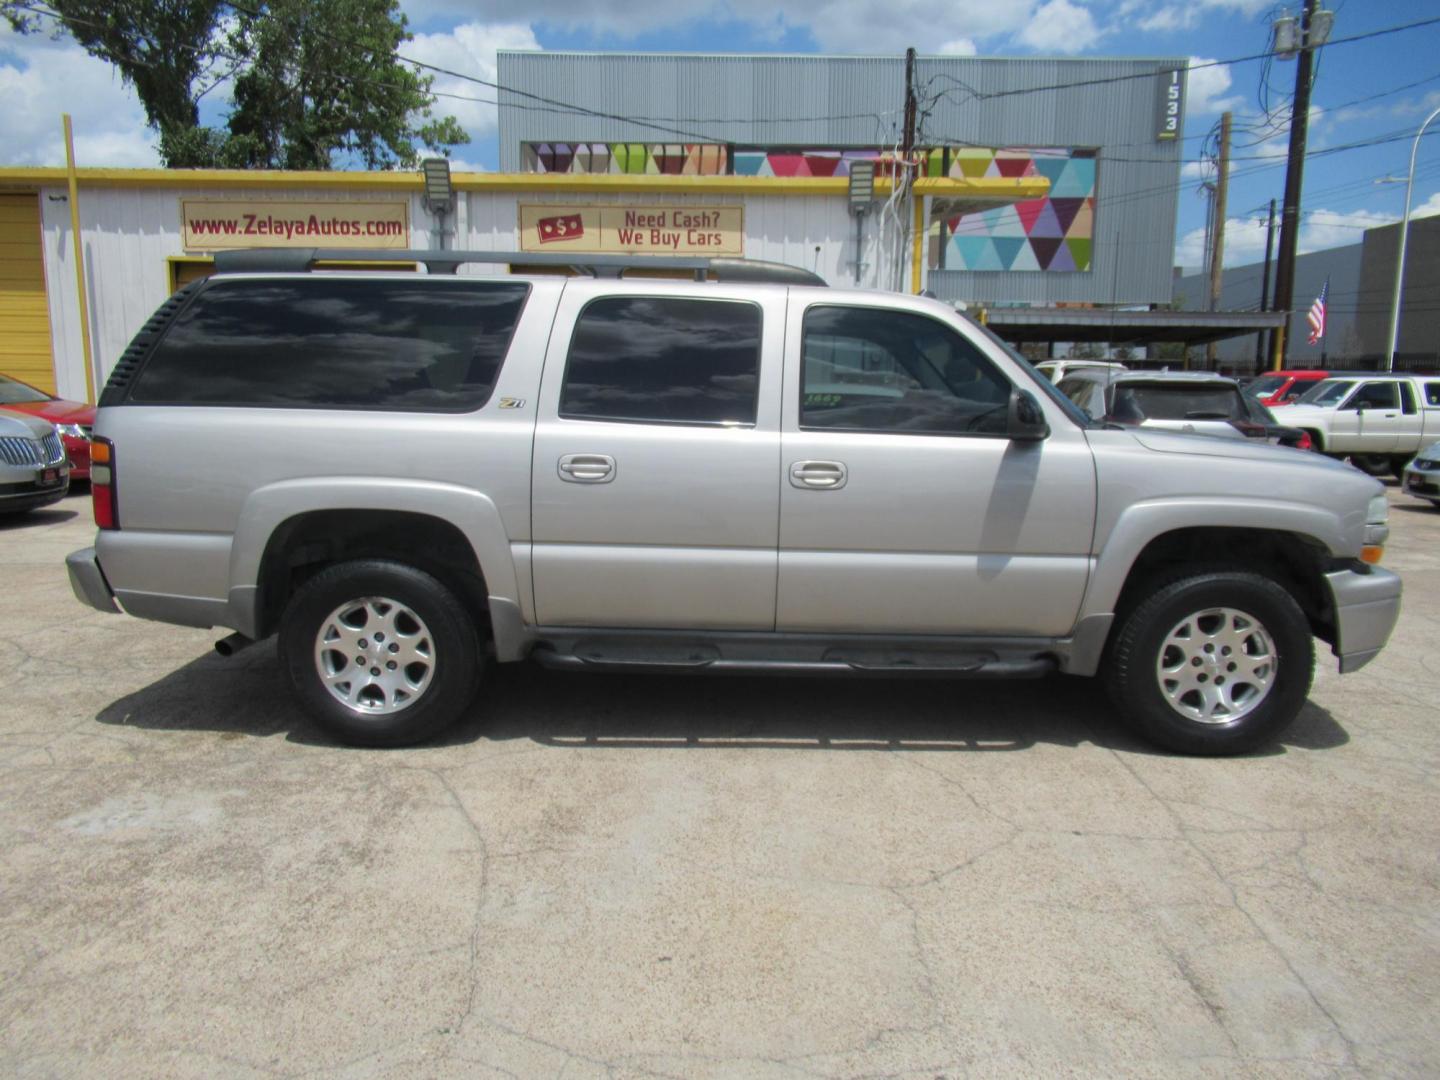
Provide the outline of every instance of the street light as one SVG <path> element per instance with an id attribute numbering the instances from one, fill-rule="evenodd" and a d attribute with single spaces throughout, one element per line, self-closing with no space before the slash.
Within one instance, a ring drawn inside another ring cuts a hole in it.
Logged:
<path id="1" fill-rule="evenodd" d="M 1397 346 L 1398 330 L 1408 232 L 1416 159 L 1420 142 L 1428 125 L 1440 115 L 1439 107 L 1423 121 L 1414 139 L 1407 181 L 1404 213 L 1401 224 L 1386 353 L 1386 371 L 1393 371 L 1394 359 Z"/>

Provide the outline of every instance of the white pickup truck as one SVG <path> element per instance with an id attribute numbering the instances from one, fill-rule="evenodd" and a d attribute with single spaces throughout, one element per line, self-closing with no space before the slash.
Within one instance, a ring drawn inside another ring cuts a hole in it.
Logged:
<path id="1" fill-rule="evenodd" d="M 1347 457 L 1365 471 L 1378 476 L 1391 472 L 1398 477 L 1420 448 L 1440 439 L 1440 376 L 1391 375 L 1379 374 L 1373 376 L 1357 375 L 1327 378 L 1316 384 L 1294 404 L 1272 407 L 1281 424 L 1308 431 L 1316 449 L 1333 457 Z"/>

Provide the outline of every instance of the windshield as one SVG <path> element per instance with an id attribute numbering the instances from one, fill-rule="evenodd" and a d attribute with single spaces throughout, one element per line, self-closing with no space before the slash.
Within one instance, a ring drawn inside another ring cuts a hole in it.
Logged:
<path id="1" fill-rule="evenodd" d="M 1121 384 L 1116 387 L 1111 413 L 1119 420 L 1135 414 L 1145 419 L 1174 421 L 1183 420 L 1242 420 L 1248 418 L 1246 408 L 1236 388 L 1228 386 L 1203 386 L 1147 384 Z"/>
<path id="2" fill-rule="evenodd" d="M 1354 380 L 1342 380 L 1326 379 L 1319 382 L 1300 397 L 1296 403 L 1300 404 L 1319 405 L 1324 406 L 1338 404 L 1355 384 Z"/>
<path id="3" fill-rule="evenodd" d="M 1085 428 L 1096 427 L 1095 423 L 1086 413 L 1060 392 L 1053 382 L 1038 370 L 1017 350 L 1012 347 L 987 327 L 963 314 L 961 316 L 968 324 L 1005 352 L 1036 384 L 1049 399 L 1054 402 L 1078 425 Z"/>
<path id="4" fill-rule="evenodd" d="M 53 399 L 48 395 L 25 384 L 0 374 L 0 405 L 7 405 L 37 403 L 47 402 Z"/>
<path id="5" fill-rule="evenodd" d="M 1244 392 L 1256 398 L 1261 398 L 1269 396 L 1281 389 L 1289 380 L 1290 376 L 1278 375 L 1273 375 L 1257 378 L 1244 387 Z"/>

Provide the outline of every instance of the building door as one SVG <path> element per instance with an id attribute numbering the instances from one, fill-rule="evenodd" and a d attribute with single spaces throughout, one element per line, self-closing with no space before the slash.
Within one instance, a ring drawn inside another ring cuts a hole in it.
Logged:
<path id="1" fill-rule="evenodd" d="M 779 462 L 778 406 L 785 305 L 783 290 L 768 290 L 762 298 L 717 284 L 676 285 L 652 294 L 605 295 L 614 286 L 575 281 L 567 285 L 554 324 L 543 377 L 533 455 L 532 566 L 537 619 L 542 625 L 769 631 L 774 625 L 778 519 L 776 476 Z"/>
<path id="2" fill-rule="evenodd" d="M 1094 463 L 1082 430 L 1057 422 L 1046 440 L 1019 443 L 1005 436 L 1011 382 L 980 346 L 954 323 L 926 313 L 827 302 L 820 290 L 793 290 L 787 331 L 777 629 L 794 632 L 1036 636 L 1066 635 L 1074 625 L 1088 578 L 1096 496 Z"/>
<path id="3" fill-rule="evenodd" d="M 39 197 L 33 194 L 13 195 L 0 195 L 0 371 L 50 393 L 57 392 L 43 263 Z"/>

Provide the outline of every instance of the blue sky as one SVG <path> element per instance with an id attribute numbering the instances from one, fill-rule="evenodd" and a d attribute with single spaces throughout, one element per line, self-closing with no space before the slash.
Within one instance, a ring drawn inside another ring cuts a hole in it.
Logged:
<path id="1" fill-rule="evenodd" d="M 493 0 L 482 7 L 466 0 L 404 0 L 416 37 L 404 52 L 430 63 L 492 79 L 499 48 L 899 54 L 910 44 L 927 54 L 1126 56 L 1187 55 L 1207 62 L 1263 52 L 1277 5 L 1260 0 L 895 0 L 732 0 L 681 4 L 671 0 Z M 1306 168 L 1302 251 L 1355 242 L 1366 226 L 1399 219 L 1404 185 L 1374 182 L 1407 169 L 1411 134 L 1440 100 L 1440 24 L 1323 49 L 1313 101 L 1309 161 Z M 127 166 L 157 164 L 153 144 L 133 94 L 108 69 L 65 40 L 14 35 L 0 30 L 0 161 L 22 164 L 59 163 L 59 112 L 74 113 L 81 164 Z M 1294 80 L 1295 63 L 1271 63 L 1268 96 L 1261 87 L 1265 64 L 1247 60 L 1202 68 L 1191 74 L 1180 207 L 1176 262 L 1189 267 L 1199 262 L 1206 204 L 1196 193 L 1204 168 L 1197 160 L 1206 135 L 1226 108 L 1236 116 L 1226 263 L 1255 262 L 1264 252 L 1264 204 L 1282 193 L 1288 95 Z M 1331 0 L 1337 39 L 1424 19 L 1440 11 L 1422 0 Z M 473 138 L 455 154 L 461 164 L 493 170 L 498 162 L 493 107 L 441 98 L 437 108 L 454 113 Z M 1440 143 L 1440 136 L 1421 147 L 1414 204 L 1426 212 L 1440 212 Z M 476 85 L 441 78 L 434 89 L 481 97 Z M 207 119 L 224 116 L 223 89 L 206 102 Z M 1355 142 L 1394 136 L 1396 141 L 1325 153 Z"/>

